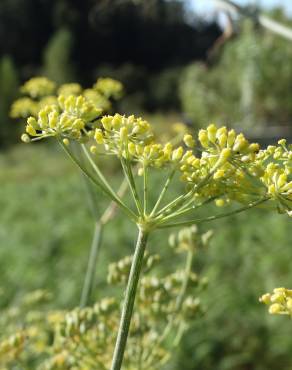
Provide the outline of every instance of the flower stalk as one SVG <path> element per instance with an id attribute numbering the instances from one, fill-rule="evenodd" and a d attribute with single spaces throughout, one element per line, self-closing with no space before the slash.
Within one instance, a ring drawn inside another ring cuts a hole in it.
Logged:
<path id="1" fill-rule="evenodd" d="M 115 215 L 117 209 L 117 205 L 113 200 L 108 206 L 102 215 L 95 223 L 94 231 L 93 236 L 88 262 L 84 283 L 81 295 L 80 303 L 80 307 L 83 308 L 89 304 L 94 284 L 95 274 L 99 251 L 101 247 L 102 239 L 103 232 L 106 225 Z M 123 197 L 126 192 L 128 188 L 127 182 L 124 178 L 117 193 L 119 197 Z"/>
<path id="2" fill-rule="evenodd" d="M 119 327 L 117 337 L 111 368 L 111 370 L 120 370 L 122 365 L 125 350 L 132 316 L 137 288 L 142 267 L 143 263 L 143 259 L 149 234 L 149 231 L 142 228 L 144 227 L 139 227 L 139 231 L 131 268 L 124 299 L 121 318 Z"/>
<path id="3" fill-rule="evenodd" d="M 100 249 L 102 239 L 103 227 L 102 223 L 98 220 L 95 225 L 93 238 L 92 241 L 89 258 L 83 287 L 81 297 L 80 303 L 80 307 L 83 308 L 87 306 L 90 300 L 90 298 L 93 288 L 95 276 L 98 253 Z"/>

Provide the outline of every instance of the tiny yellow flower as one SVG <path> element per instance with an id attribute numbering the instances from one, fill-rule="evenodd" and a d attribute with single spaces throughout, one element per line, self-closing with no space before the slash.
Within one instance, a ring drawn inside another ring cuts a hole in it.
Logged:
<path id="1" fill-rule="evenodd" d="M 183 140 L 186 146 L 190 148 L 193 148 L 195 146 L 195 142 L 193 136 L 189 134 L 185 134 Z"/>

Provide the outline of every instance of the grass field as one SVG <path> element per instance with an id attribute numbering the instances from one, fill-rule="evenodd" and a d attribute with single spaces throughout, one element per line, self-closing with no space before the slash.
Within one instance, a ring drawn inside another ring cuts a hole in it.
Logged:
<path id="1" fill-rule="evenodd" d="M 205 230 L 212 228 L 216 233 L 209 249 L 200 253 L 197 258 L 197 270 L 209 277 L 209 286 L 204 295 L 203 300 L 206 307 L 206 314 L 185 337 L 171 369 L 198 370 L 268 370 L 272 369 L 288 370 L 292 369 L 291 349 L 292 345 L 291 327 L 282 317 L 269 317 L 266 308 L 258 303 L 259 295 L 277 286 L 292 286 L 291 255 L 292 235 L 288 217 L 270 213 L 266 210 L 258 210 L 203 226 Z M 93 225 L 93 220 L 83 178 L 60 150 L 54 146 L 38 145 L 30 146 L 20 145 L 0 155 L 0 267 L 1 305 L 4 306 L 18 299 L 23 293 L 38 288 L 48 289 L 54 293 L 56 307 L 72 307 L 78 305 L 88 255 Z M 135 229 L 122 217 L 117 217 L 106 229 L 104 243 L 100 256 L 101 262 L 97 269 L 97 280 L 95 296 L 102 295 L 104 286 L 107 262 L 131 253 Z M 165 268 L 170 269 L 177 261 L 169 255 L 166 234 L 161 232 L 154 235 L 150 243 L 150 248 L 163 254 Z M 107 203 L 97 195 L 101 213 Z M 115 177 L 115 183 L 121 181 Z"/>

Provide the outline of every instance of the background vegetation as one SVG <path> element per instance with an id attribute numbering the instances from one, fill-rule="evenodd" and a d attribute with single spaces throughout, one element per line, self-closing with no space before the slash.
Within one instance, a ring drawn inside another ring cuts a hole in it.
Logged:
<path id="1" fill-rule="evenodd" d="M 239 22 L 231 39 L 218 49 L 214 49 L 214 44 L 221 33 L 219 26 L 213 21 L 203 22 L 194 15 L 187 14 L 180 1 L 149 0 L 145 1 L 113 0 L 86 1 L 48 0 L 40 1 L 2 0 L 0 6 L 0 138 L 1 145 L 0 164 L 0 265 L 1 308 L 17 302 L 24 293 L 39 288 L 52 290 L 57 308 L 72 308 L 78 304 L 88 255 L 93 223 L 82 177 L 56 146 L 39 144 L 34 146 L 14 145 L 22 128 L 8 118 L 10 104 L 17 95 L 20 84 L 32 75 L 43 74 L 61 83 L 76 80 L 90 86 L 97 76 L 113 76 L 124 82 L 127 94 L 116 109 L 122 112 L 143 113 L 157 121 L 161 132 L 168 130 L 170 123 L 183 118 L 195 127 L 204 126 L 212 120 L 229 125 L 238 125 L 256 137 L 258 127 L 281 126 L 286 129 L 285 136 L 291 134 L 292 94 L 291 44 L 258 29 L 248 22 Z M 185 337 L 169 369 L 202 370 L 290 370 L 292 366 L 291 350 L 292 346 L 291 329 L 288 322 L 279 317 L 268 317 L 264 309 L 257 302 L 257 296 L 277 286 L 291 286 L 292 274 L 290 266 L 292 238 L 288 219 L 259 210 L 207 226 L 215 229 L 215 237 L 210 248 L 198 256 L 196 268 L 209 277 L 209 286 L 203 299 L 208 312 Z M 132 250 L 133 231 L 123 218 L 117 218 L 108 226 L 97 272 L 95 295 L 97 299 L 105 284 L 104 277 L 107 263 L 127 254 Z M 162 248 L 167 268 L 176 263 L 168 257 L 167 237 L 156 234 L 151 243 L 151 249 Z M 291 23 L 281 11 L 272 14 L 287 24 Z M 117 183 L 121 180 L 114 175 L 114 169 L 109 169 L 109 174 Z M 101 211 L 105 204 L 100 200 Z M 274 136 L 282 136 L 278 131 Z"/>

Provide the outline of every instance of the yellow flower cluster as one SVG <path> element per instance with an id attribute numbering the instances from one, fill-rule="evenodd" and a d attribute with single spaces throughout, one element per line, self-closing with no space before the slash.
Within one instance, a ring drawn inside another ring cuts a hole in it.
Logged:
<path id="1" fill-rule="evenodd" d="M 125 369 L 136 369 L 141 351 L 150 368 L 154 370 L 161 368 L 163 361 L 171 356 L 167 344 L 159 341 L 160 337 L 172 316 L 174 320 L 174 328 L 183 321 L 187 326 L 189 322 L 197 318 L 202 311 L 200 300 L 192 295 L 200 286 L 200 278 L 191 271 L 187 277 L 184 269 L 163 277 L 159 277 L 148 273 L 158 260 L 156 255 L 148 255 L 144 260 L 145 274 L 140 282 L 140 287 L 136 303 L 136 308 L 132 322 L 123 365 Z M 39 368 L 45 370 L 58 369 L 73 369 L 80 370 L 86 368 L 86 364 L 93 360 L 103 368 L 109 368 L 113 351 L 120 312 L 118 302 L 112 298 L 103 298 L 92 307 L 88 307 L 81 309 L 77 308 L 65 313 L 60 321 L 59 318 L 54 326 L 55 339 L 53 347 L 51 347 L 50 356 Z M 108 280 L 116 284 L 124 284 L 128 277 L 132 257 L 127 257 L 110 266 Z M 181 309 L 177 306 L 177 298 L 181 293 L 182 286 L 184 286 L 187 278 L 186 290 L 182 296 Z M 79 356 L 82 352 L 85 356 Z"/>
<path id="2" fill-rule="evenodd" d="M 260 297 L 259 301 L 265 304 L 270 306 L 269 309 L 269 313 L 272 314 L 288 315 L 292 316 L 292 291 L 291 289 L 281 288 L 275 288 L 272 294 L 268 293 L 265 294 L 261 297 Z"/>
<path id="3" fill-rule="evenodd" d="M 66 115 L 70 117 L 79 119 L 83 120 L 85 124 L 91 122 L 95 120 L 99 117 L 102 112 L 102 110 L 86 100 L 82 95 L 78 96 L 71 95 L 67 97 L 61 95 L 58 99 L 59 105 L 62 112 Z"/>
<path id="4" fill-rule="evenodd" d="M 27 118 L 28 116 L 35 115 L 38 113 L 39 109 L 38 103 L 30 98 L 26 97 L 17 100 L 12 104 L 10 114 L 12 118 Z"/>
<path id="5" fill-rule="evenodd" d="M 205 248 L 209 243 L 214 231 L 210 230 L 205 233 L 200 233 L 197 226 L 193 225 L 194 226 L 182 228 L 178 233 L 172 233 L 169 238 L 169 244 L 173 249 L 174 247 L 178 253 L 183 252 L 190 251 L 194 252 L 201 248 Z"/>
<path id="6" fill-rule="evenodd" d="M 86 100 L 83 96 L 77 96 L 71 95 L 67 97 L 60 96 L 58 100 L 58 105 L 48 105 L 39 111 L 37 119 L 33 117 L 28 117 L 26 128 L 26 133 L 21 137 L 24 142 L 30 141 L 30 137 L 39 139 L 52 136 L 60 138 L 80 140 L 84 132 L 86 125 L 97 119 L 101 112 L 102 111 Z"/>
<path id="7" fill-rule="evenodd" d="M 111 108 L 111 103 L 109 99 L 108 98 L 97 91 L 93 89 L 85 89 L 82 94 L 85 98 L 96 106 L 100 108 L 105 112 L 110 110 Z"/>
<path id="8" fill-rule="evenodd" d="M 254 200 L 268 198 L 276 201 L 278 210 L 291 216 L 292 208 L 292 184 L 291 180 L 292 146 L 286 144 L 286 140 L 280 140 L 277 146 L 270 146 L 262 151 L 257 143 L 250 143 L 242 133 L 238 134 L 233 130 L 211 124 L 205 130 L 200 130 L 196 139 L 184 127 L 182 131 L 183 145 L 177 146 L 170 142 L 163 144 L 155 140 L 151 125 L 145 119 L 117 114 L 100 117 L 102 111 L 110 109 L 111 103 L 110 98 L 118 98 L 122 93 L 122 85 L 117 81 L 105 78 L 99 78 L 92 88 L 83 90 L 79 84 L 73 83 L 60 86 L 58 90 L 59 97 L 51 95 L 55 88 L 55 84 L 42 77 L 30 80 L 21 89 L 37 99 L 23 98 L 15 102 L 12 108 L 12 115 L 24 117 L 29 114 L 37 118 L 28 117 L 26 132 L 22 137 L 25 142 L 51 136 L 62 138 L 65 144 L 69 144 L 69 140 L 77 140 L 94 138 L 95 142 L 90 148 L 92 153 L 102 152 L 119 157 L 129 167 L 133 161 L 139 164 L 138 174 L 143 176 L 145 168 L 150 167 L 158 168 L 167 167 L 180 173 L 180 179 L 187 184 L 187 192 L 191 191 L 194 200 L 203 200 L 214 199 L 217 206 L 223 206 L 233 200 L 248 204 Z"/>
<path id="9" fill-rule="evenodd" d="M 292 145 L 286 145 L 286 140 L 284 138 L 278 142 L 279 146 L 269 146 L 266 151 L 260 152 L 258 156 L 265 163 L 266 163 L 261 180 L 267 189 L 269 196 L 278 202 L 278 208 L 280 212 L 285 212 L 291 216 L 292 212 Z"/>
<path id="10" fill-rule="evenodd" d="M 110 297 L 101 298 L 92 306 L 64 311 L 54 311 L 50 309 L 52 296 L 48 291 L 37 290 L 16 301 L 17 305 L 0 311 L 0 369 L 6 369 L 18 368 L 30 369 L 32 362 L 37 370 L 73 370 L 110 369 L 120 315 L 120 303 L 117 299 Z M 136 301 L 136 307 L 131 324 L 123 365 L 124 370 L 136 370 L 139 366 L 142 354 L 145 362 L 145 369 L 160 370 L 165 363 L 170 359 L 174 347 L 178 342 L 177 334 L 178 328 L 182 334 L 202 312 L 202 306 L 198 297 L 199 292 L 205 287 L 204 279 L 197 275 L 193 270 L 193 266 L 186 257 L 185 266 L 169 274 L 161 274 L 161 269 L 158 263 L 162 261 L 157 254 L 146 253 L 143 262 L 143 275 Z M 134 259 L 131 255 L 110 265 L 108 271 L 108 283 L 124 285 L 128 279 L 131 264 Z M 193 228 L 174 236 L 173 253 L 178 249 L 178 245 L 183 241 L 186 247 L 183 252 L 192 250 L 195 236 L 198 241 L 208 243 L 206 237 Z M 187 248 L 188 243 L 193 245 Z"/>
<path id="11" fill-rule="evenodd" d="M 18 99 L 12 104 L 10 112 L 10 116 L 13 118 L 22 118 L 26 119 L 30 116 L 37 116 L 40 110 L 48 105 L 57 105 L 58 104 L 57 97 L 52 95 L 42 97 L 40 100 L 33 100 L 32 98 L 26 97 L 20 98 Z"/>
<path id="12" fill-rule="evenodd" d="M 11 335 L 6 339 L 0 342 L 0 366 L 1 364 L 2 357 L 7 358 L 8 358 L 8 361 L 12 361 L 16 359 L 21 351 L 22 351 L 26 340 L 26 331 L 22 330 Z"/>
<path id="13" fill-rule="evenodd" d="M 81 94 L 82 94 L 82 88 L 80 84 L 76 83 L 68 83 L 60 86 L 57 92 L 58 92 L 58 95 L 62 95 L 66 97 L 71 95 L 75 95 L 77 96 Z"/>
<path id="14" fill-rule="evenodd" d="M 108 268 L 108 273 L 107 280 L 109 284 L 117 284 L 121 283 L 126 284 L 129 275 L 132 262 L 132 256 L 127 256 L 117 262 L 111 263 Z M 144 257 L 144 272 L 149 270 L 152 269 L 155 264 L 160 261 L 160 256 L 156 254 L 149 254 L 146 250 Z"/>
<path id="15" fill-rule="evenodd" d="M 113 297 L 104 297 L 92 306 L 83 308 L 77 308 L 67 311 L 53 311 L 46 305 L 53 297 L 46 291 L 38 290 L 29 294 L 19 301 L 17 307 L 1 310 L 0 331 L 0 368 L 7 370 L 13 367 L 31 368 L 31 362 L 38 370 L 89 370 L 93 368 L 106 369 L 110 368 L 120 316 L 120 302 Z M 136 302 L 136 307 L 130 329 L 123 366 L 127 370 L 137 370 L 143 355 L 146 369 L 159 370 L 171 356 L 174 336 L 178 341 L 176 334 L 179 329 L 184 332 L 202 312 L 202 306 L 197 296 L 204 284 L 204 278 L 200 278 L 192 269 L 192 264 L 186 263 L 186 267 L 170 274 L 162 275 L 158 264 L 161 260 L 157 254 L 146 253 L 143 262 L 143 276 L 141 280 Z M 129 272 L 133 257 L 129 256 L 110 265 L 107 278 L 110 283 L 124 285 L 128 278 Z M 194 243 L 185 237 L 189 231 L 184 229 L 184 243 Z M 175 237 L 175 244 L 180 242 L 182 235 Z M 19 322 L 26 330 L 18 331 Z M 190 228 L 190 236 L 198 232 Z M 169 332 L 166 336 L 166 327 Z M 192 249 L 186 247 L 185 251 Z M 157 273 L 153 270 L 157 267 Z M 198 240 L 202 237 L 197 235 Z"/>
<path id="16" fill-rule="evenodd" d="M 181 161 L 182 167 L 183 177 L 186 181 L 191 182 L 198 183 L 202 177 L 205 177 L 207 173 L 212 173 L 215 180 L 223 177 L 228 178 L 236 172 L 236 166 L 231 164 L 240 162 L 249 163 L 255 159 L 255 155 L 259 150 L 259 144 L 250 144 L 246 139 L 242 133 L 237 135 L 233 129 L 228 131 L 226 127 L 217 128 L 213 123 L 205 130 L 200 130 L 198 134 L 198 139 L 203 149 L 200 158 L 196 157 L 190 150 L 185 153 Z M 195 141 L 192 136 L 188 134 L 184 139 L 186 146 L 192 148 L 194 145 Z M 201 169 L 205 169 L 202 174 Z"/>
<path id="17" fill-rule="evenodd" d="M 22 86 L 21 91 L 22 93 L 27 94 L 33 98 L 41 98 L 45 96 L 50 95 L 54 93 L 56 88 L 56 84 L 52 81 L 44 77 L 36 77 L 29 80 Z"/>
<path id="18" fill-rule="evenodd" d="M 94 83 L 93 89 L 100 93 L 100 94 L 106 96 L 104 97 L 118 99 L 122 96 L 123 92 L 123 87 L 122 83 L 116 80 L 109 78 L 99 78 L 95 84 Z"/>
<path id="19" fill-rule="evenodd" d="M 153 142 L 153 133 L 149 123 L 141 118 L 135 118 L 133 115 L 128 117 L 122 116 L 118 113 L 113 116 L 104 116 L 101 120 L 101 127 L 95 130 L 95 134 L 94 136 L 96 143 L 103 146 L 106 152 L 124 157 L 130 156 L 135 157 L 134 148 L 132 144 L 139 150 L 143 151 L 145 147 Z"/>
<path id="20" fill-rule="evenodd" d="M 288 199 L 288 200 L 292 201 L 292 181 L 289 181 L 290 170 L 287 166 L 286 168 L 276 163 L 269 163 L 266 168 L 264 175 L 262 176 L 262 180 L 268 189 L 268 194 L 275 198 L 279 197 L 283 197 Z"/>
<path id="21" fill-rule="evenodd" d="M 243 134 L 236 134 L 234 130 L 229 130 L 225 127 L 218 128 L 213 124 L 208 126 L 206 130 L 200 130 L 198 134 L 198 140 L 202 149 L 198 157 L 191 149 L 181 152 L 180 167 L 182 174 L 181 179 L 197 189 L 200 196 L 217 197 L 222 194 L 225 198 L 215 200 L 218 206 L 222 206 L 231 199 L 235 199 L 239 201 L 245 201 L 245 194 L 249 195 L 255 193 L 259 190 L 250 179 L 253 175 L 251 167 L 255 173 L 258 165 L 255 160 L 259 149 L 259 145 L 254 143 L 250 144 Z M 186 147 L 193 148 L 196 142 L 192 135 L 186 133 L 184 140 Z M 198 190 L 201 185 L 201 191 Z"/>
<path id="22" fill-rule="evenodd" d="M 10 114 L 12 118 L 26 118 L 32 115 L 36 116 L 40 110 L 47 105 L 56 104 L 58 96 L 70 97 L 71 95 L 76 96 L 83 95 L 86 100 L 105 112 L 111 110 L 111 100 L 119 99 L 122 95 L 123 87 L 119 81 L 107 78 L 98 79 L 92 88 L 87 89 L 83 89 L 81 85 L 77 83 L 67 83 L 60 86 L 58 88 L 54 82 L 44 77 L 35 77 L 26 82 L 21 88 L 20 91 L 24 94 L 29 95 L 29 97 L 20 98 L 13 103 Z M 57 93 L 58 94 L 54 95 L 56 91 L 57 88 Z"/>
<path id="23" fill-rule="evenodd" d="M 206 130 L 199 130 L 198 138 L 203 148 L 209 152 L 215 155 L 219 155 L 224 149 L 228 148 L 228 152 L 230 153 L 230 156 L 234 156 L 235 158 L 239 158 L 245 162 L 254 159 L 254 154 L 259 151 L 259 145 L 254 143 L 250 144 L 243 134 L 237 134 L 233 129 L 229 130 L 225 127 L 217 128 L 215 124 L 210 124 Z"/>

